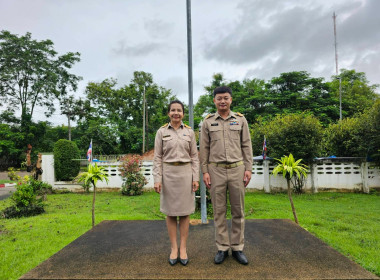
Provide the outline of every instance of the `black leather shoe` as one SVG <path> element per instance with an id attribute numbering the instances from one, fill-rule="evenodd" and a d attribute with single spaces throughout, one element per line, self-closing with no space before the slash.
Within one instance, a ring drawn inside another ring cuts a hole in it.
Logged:
<path id="1" fill-rule="evenodd" d="M 228 249 L 227 251 L 223 251 L 219 250 L 216 255 L 214 259 L 214 263 L 217 264 L 221 264 L 225 259 L 228 255 Z"/>
<path id="2" fill-rule="evenodd" d="M 232 251 L 232 255 L 240 264 L 247 265 L 248 263 L 248 261 L 246 257 L 242 251 Z"/>
<path id="3" fill-rule="evenodd" d="M 170 259 L 169 257 L 169 263 L 171 266 L 175 266 L 173 265 L 177 264 L 178 260 L 178 258 L 174 259 Z"/>
<path id="4" fill-rule="evenodd" d="M 185 266 L 189 263 L 189 259 L 188 258 L 186 259 L 181 259 L 180 257 L 180 263 L 184 266 Z"/>

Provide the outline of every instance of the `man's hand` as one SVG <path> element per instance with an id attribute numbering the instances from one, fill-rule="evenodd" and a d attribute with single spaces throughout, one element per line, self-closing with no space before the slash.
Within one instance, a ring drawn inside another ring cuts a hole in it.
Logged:
<path id="1" fill-rule="evenodd" d="M 158 183 L 154 183 L 154 188 L 157 193 L 160 193 L 161 191 L 162 186 L 161 182 L 156 182 Z"/>
<path id="2" fill-rule="evenodd" d="M 211 187 L 211 181 L 209 173 L 204 173 L 203 176 L 203 180 L 207 188 L 210 189 Z"/>
<path id="3" fill-rule="evenodd" d="M 251 173 L 252 175 L 251 171 L 245 171 L 244 173 L 244 177 L 243 182 L 244 180 L 244 185 L 246 188 L 249 183 L 251 179 Z"/>
<path id="4" fill-rule="evenodd" d="M 199 188 L 199 182 L 198 181 L 194 181 L 192 182 L 193 192 L 196 192 Z"/>

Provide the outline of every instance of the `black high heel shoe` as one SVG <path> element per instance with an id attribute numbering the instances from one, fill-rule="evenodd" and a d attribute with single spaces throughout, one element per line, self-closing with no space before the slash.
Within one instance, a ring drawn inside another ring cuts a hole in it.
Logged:
<path id="1" fill-rule="evenodd" d="M 174 259 L 171 259 L 169 256 L 169 263 L 171 266 L 175 266 L 173 265 L 177 264 L 178 260 L 178 258 Z"/>
<path id="2" fill-rule="evenodd" d="M 189 258 L 183 259 L 179 257 L 179 260 L 182 265 L 185 266 L 189 263 Z"/>
<path id="3" fill-rule="evenodd" d="M 181 259 L 180 257 L 180 263 L 184 266 L 185 266 L 189 263 L 189 259 L 188 258 L 184 259 Z"/>

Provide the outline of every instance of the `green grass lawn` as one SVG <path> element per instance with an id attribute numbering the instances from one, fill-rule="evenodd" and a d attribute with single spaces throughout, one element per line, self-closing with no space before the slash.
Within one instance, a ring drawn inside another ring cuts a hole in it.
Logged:
<path id="1" fill-rule="evenodd" d="M 11 183 L 15 183 L 15 181 L 4 179 L 0 179 L 0 184 Z"/>
<path id="2" fill-rule="evenodd" d="M 48 194 L 46 213 L 34 217 L 6 220 L 0 218 L 0 279 L 17 279 L 90 229 L 91 225 L 91 210 L 92 194 L 70 194 Z M 380 196 L 376 193 L 371 195 L 352 193 L 320 193 L 314 194 L 293 195 L 300 225 L 307 230 L 368 270 L 380 276 L 380 259 L 379 255 L 380 247 Z M 166 218 L 159 210 L 159 195 L 149 192 L 137 197 L 126 197 L 115 193 L 98 193 L 96 203 L 96 223 L 106 220 L 158 220 Z M 246 194 L 246 219 L 293 219 L 289 202 L 286 194 L 267 194 L 256 192 Z M 12 204 L 9 198 L 0 202 L 0 211 Z M 199 211 L 190 218 L 200 219 Z"/>

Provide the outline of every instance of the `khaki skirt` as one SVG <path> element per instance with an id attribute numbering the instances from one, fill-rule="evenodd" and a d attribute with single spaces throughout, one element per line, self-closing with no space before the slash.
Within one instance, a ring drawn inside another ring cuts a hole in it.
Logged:
<path id="1" fill-rule="evenodd" d="M 194 213 L 195 209 L 195 194 L 192 190 L 192 171 L 190 163 L 185 165 L 178 166 L 174 166 L 169 164 L 163 163 L 163 169 L 162 188 L 160 198 L 160 211 L 168 216 L 186 216 Z"/>

